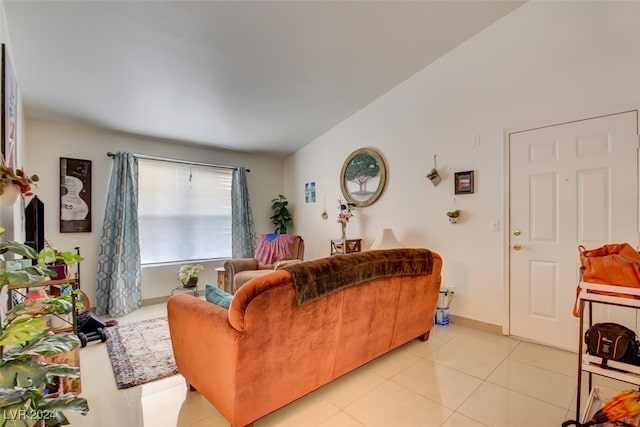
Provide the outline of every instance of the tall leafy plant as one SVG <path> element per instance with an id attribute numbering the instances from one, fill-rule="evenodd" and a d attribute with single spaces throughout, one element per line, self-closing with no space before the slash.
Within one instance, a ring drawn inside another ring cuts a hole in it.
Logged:
<path id="1" fill-rule="evenodd" d="M 47 385 L 54 382 L 54 377 L 79 377 L 79 368 L 63 364 L 47 363 L 45 357 L 72 350 L 80 344 L 78 337 L 72 333 L 65 332 L 52 334 L 45 320 L 45 315 L 70 313 L 74 309 L 71 295 L 57 297 L 51 296 L 43 299 L 21 302 L 8 311 L 0 323 L 0 409 L 2 413 L 1 426 L 30 427 L 44 424 L 49 426 L 70 424 L 62 411 L 69 410 L 85 415 L 88 411 L 87 400 L 69 392 L 60 394 L 55 397 L 47 397 Z M 0 268 L 0 289 L 11 284 L 30 283 L 40 283 L 53 273 L 41 263 L 14 271 Z M 38 254 L 31 248 L 19 242 L 0 242 L 0 261 L 6 261 L 6 254 L 14 254 L 30 259 L 38 259 Z M 0 226 L 0 236 L 5 232 Z"/>
<path id="2" fill-rule="evenodd" d="M 281 234 L 286 234 L 288 227 L 292 227 L 292 218 L 287 206 L 288 206 L 288 202 L 285 196 L 279 193 L 278 198 L 272 200 L 272 206 L 273 214 L 270 218 L 275 226 L 274 232 Z"/>

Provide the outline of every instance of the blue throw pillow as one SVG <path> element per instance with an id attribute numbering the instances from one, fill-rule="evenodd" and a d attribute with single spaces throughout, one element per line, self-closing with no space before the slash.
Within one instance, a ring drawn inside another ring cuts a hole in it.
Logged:
<path id="1" fill-rule="evenodd" d="M 205 299 L 209 302 L 217 305 L 224 308 L 228 309 L 231 303 L 232 295 L 217 287 L 206 283 L 205 288 Z"/>

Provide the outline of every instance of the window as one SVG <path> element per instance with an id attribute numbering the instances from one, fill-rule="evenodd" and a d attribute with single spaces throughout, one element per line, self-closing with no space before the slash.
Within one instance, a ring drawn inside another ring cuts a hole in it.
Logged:
<path id="1" fill-rule="evenodd" d="M 231 258 L 231 190 L 232 170 L 221 168 L 153 160 L 139 159 L 139 196 L 138 213 L 142 264 L 162 263 L 223 258 Z"/>

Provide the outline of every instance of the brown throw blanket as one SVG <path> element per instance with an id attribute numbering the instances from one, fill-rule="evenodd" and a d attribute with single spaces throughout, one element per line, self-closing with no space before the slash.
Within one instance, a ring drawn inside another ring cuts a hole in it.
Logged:
<path id="1" fill-rule="evenodd" d="M 434 256 L 428 249 L 391 249 L 389 250 L 377 250 L 351 254 L 337 255 L 312 261 L 304 262 L 284 267 L 291 275 L 296 289 L 298 305 L 304 305 L 337 291 L 352 286 L 375 280 L 379 278 L 401 275 L 431 274 Z"/>

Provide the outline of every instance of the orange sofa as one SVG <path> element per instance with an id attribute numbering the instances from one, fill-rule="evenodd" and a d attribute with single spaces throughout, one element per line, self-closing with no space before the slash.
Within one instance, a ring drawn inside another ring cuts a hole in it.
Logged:
<path id="1" fill-rule="evenodd" d="M 173 349 L 177 366 L 192 391 L 196 390 L 212 403 L 233 427 L 252 426 L 253 422 L 403 344 L 417 338 L 426 341 L 432 328 L 441 280 L 442 259 L 438 254 L 424 249 L 392 249 L 341 255 L 295 264 L 248 281 L 234 295 L 228 310 L 188 294 L 173 295 L 168 302 L 168 317 Z"/>

